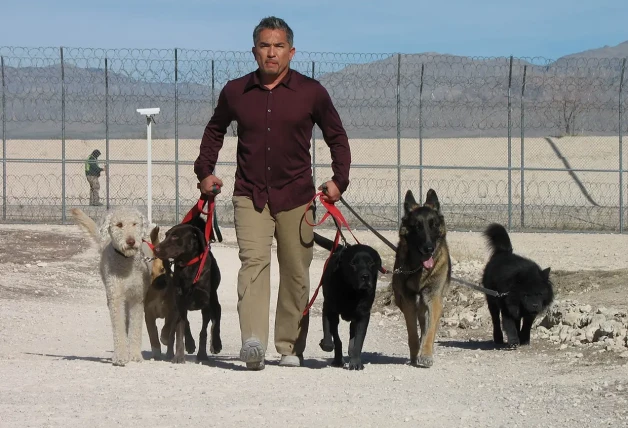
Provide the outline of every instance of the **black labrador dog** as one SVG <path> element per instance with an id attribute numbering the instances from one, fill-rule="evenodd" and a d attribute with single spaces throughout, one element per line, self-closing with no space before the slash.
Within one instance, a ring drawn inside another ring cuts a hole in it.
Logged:
<path id="1" fill-rule="evenodd" d="M 177 320 L 174 327 L 171 331 L 168 354 L 171 354 L 176 332 L 176 348 L 172 363 L 185 363 L 183 338 L 188 311 L 201 310 L 202 316 L 202 326 L 199 339 L 199 348 L 197 354 L 197 361 L 209 360 L 206 349 L 207 337 L 207 325 L 212 321 L 210 344 L 210 352 L 216 354 L 222 350 L 222 344 L 220 334 L 221 306 L 218 298 L 217 291 L 221 278 L 220 271 L 216 260 L 210 250 L 197 283 L 193 283 L 200 265 L 199 257 L 203 254 L 207 244 L 204 234 L 205 222 L 199 215 L 187 223 L 175 225 L 166 232 L 164 240 L 154 247 L 154 255 L 161 259 L 172 259 L 174 264 L 173 280 L 176 288 L 176 296 Z"/>
<path id="2" fill-rule="evenodd" d="M 323 338 L 319 344 L 322 350 L 335 353 L 332 365 L 338 367 L 344 367 L 343 360 L 342 343 L 338 334 L 339 317 L 350 323 L 350 338 L 348 352 L 350 358 L 348 369 L 353 370 L 360 370 L 364 368 L 361 358 L 362 349 L 369 323 L 371 310 L 375 297 L 378 272 L 382 265 L 381 259 L 377 251 L 368 245 L 358 244 L 346 246 L 339 245 L 331 256 L 323 274 L 322 287 L 324 299 L 323 306 Z M 334 248 L 332 241 L 314 232 L 314 240 L 316 244 L 330 251 Z"/>
<path id="3" fill-rule="evenodd" d="M 494 343 L 500 345 L 504 343 L 502 326 L 507 335 L 507 348 L 513 348 L 530 343 L 530 332 L 535 318 L 551 304 L 554 298 L 553 285 L 549 277 L 551 268 L 541 269 L 539 265 L 530 259 L 515 254 L 507 231 L 501 224 L 493 223 L 488 226 L 484 232 L 485 237 L 491 250 L 491 256 L 484 269 L 482 283 L 484 287 L 506 294 L 502 297 L 486 296 L 487 302 L 493 325 L 493 333 Z"/>

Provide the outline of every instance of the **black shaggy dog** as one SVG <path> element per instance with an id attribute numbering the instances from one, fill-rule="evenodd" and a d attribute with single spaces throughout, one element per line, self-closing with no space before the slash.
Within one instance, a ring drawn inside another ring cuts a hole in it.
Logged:
<path id="1" fill-rule="evenodd" d="M 549 267 L 543 270 L 533 261 L 513 253 L 513 249 L 508 233 L 502 225 L 493 223 L 484 231 L 484 235 L 492 252 L 491 256 L 484 270 L 482 281 L 484 287 L 498 292 L 507 294 L 501 297 L 486 296 L 493 325 L 493 336 L 495 344 L 504 344 L 501 326 L 507 335 L 507 345 L 511 348 L 530 343 L 530 331 L 535 318 L 551 304 L 554 296 L 552 283 L 549 278 L 550 271 Z"/>
<path id="2" fill-rule="evenodd" d="M 204 251 L 207 245 L 204 234 L 205 221 L 198 215 L 191 222 L 175 225 L 166 232 L 164 240 L 154 247 L 154 255 L 161 259 L 173 259 L 174 266 L 173 279 L 176 291 L 177 322 L 172 330 L 168 353 L 171 354 L 176 332 L 176 348 L 172 362 L 177 363 L 184 363 L 183 342 L 184 330 L 187 323 L 187 311 L 201 310 L 202 316 L 202 324 L 197 355 L 197 361 L 208 360 L 206 348 L 208 323 L 212 321 L 210 344 L 210 351 L 215 354 L 220 352 L 222 348 L 220 333 L 221 307 L 218 297 L 217 291 L 221 278 L 220 271 L 216 260 L 210 250 L 197 283 L 193 283 L 200 265 L 199 257 Z"/>
<path id="3" fill-rule="evenodd" d="M 323 307 L 323 338 L 319 344 L 322 350 L 329 352 L 334 351 L 334 359 L 332 365 L 338 367 L 343 367 L 343 360 L 342 343 L 338 334 L 339 317 L 350 323 L 350 338 L 348 352 L 350 359 L 348 370 L 360 370 L 364 368 L 361 358 L 362 349 L 370 319 L 370 314 L 375 296 L 378 271 L 382 265 L 381 259 L 377 251 L 368 245 L 357 244 L 348 246 L 339 245 L 331 257 L 323 274 L 322 285 L 324 298 Z M 330 251 L 333 247 L 333 241 L 314 233 L 314 240 L 316 244 Z"/>

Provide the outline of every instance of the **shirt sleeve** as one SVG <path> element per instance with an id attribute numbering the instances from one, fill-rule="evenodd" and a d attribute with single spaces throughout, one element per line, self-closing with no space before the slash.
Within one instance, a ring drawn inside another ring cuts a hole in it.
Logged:
<path id="1" fill-rule="evenodd" d="M 194 171 L 199 181 L 201 181 L 205 178 L 213 173 L 218 157 L 219 152 L 223 145 L 224 141 L 224 136 L 233 118 L 228 103 L 226 92 L 227 85 L 221 91 L 218 100 L 218 102 L 213 115 L 206 126 L 201 142 L 198 156 L 194 164 Z"/>
<path id="2" fill-rule="evenodd" d="M 315 122 L 322 131 L 324 140 L 330 149 L 332 162 L 331 164 L 333 173 L 332 179 L 339 189 L 341 193 L 345 192 L 349 184 L 349 173 L 351 161 L 351 156 L 348 138 L 339 115 L 330 97 L 328 92 L 322 85 L 318 85 L 317 93 L 314 111 L 314 116 Z"/>

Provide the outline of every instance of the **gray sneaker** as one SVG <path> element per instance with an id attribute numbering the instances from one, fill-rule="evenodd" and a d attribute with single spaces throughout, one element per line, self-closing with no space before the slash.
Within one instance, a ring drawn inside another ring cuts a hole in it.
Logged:
<path id="1" fill-rule="evenodd" d="M 257 338 L 250 338 L 245 341 L 240 351 L 240 359 L 246 363 L 247 369 L 254 370 L 263 370 L 265 365 L 264 360 L 265 353 L 261 343 Z"/>
<path id="2" fill-rule="evenodd" d="M 298 355 L 282 355 L 279 364 L 279 366 L 290 367 L 299 367 L 303 366 L 303 361 L 304 361 L 302 353 Z"/>

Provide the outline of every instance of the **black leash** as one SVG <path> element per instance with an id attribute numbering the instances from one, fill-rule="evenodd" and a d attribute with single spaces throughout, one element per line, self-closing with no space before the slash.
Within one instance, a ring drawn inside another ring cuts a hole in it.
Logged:
<path id="1" fill-rule="evenodd" d="M 340 200 L 350 212 L 372 232 L 386 244 L 395 252 L 397 251 L 397 247 L 388 240 L 382 235 L 378 232 L 356 213 L 350 205 L 346 202 L 341 195 Z M 500 298 L 508 294 L 508 292 L 504 293 L 500 293 L 494 290 L 489 289 L 476 285 L 472 283 L 452 276 L 451 279 L 459 283 L 468 287 L 489 295 Z M 408 272 L 404 272 L 400 270 L 395 270 L 390 273 L 397 274 L 409 274 Z M 420 268 L 410 272 L 411 273 L 417 272 Z"/>
<path id="2" fill-rule="evenodd" d="M 397 247 L 393 244 L 371 226 L 355 212 L 350 205 L 346 202 L 341 195 L 340 200 L 354 216 L 368 228 L 372 232 L 386 244 L 396 253 Z"/>

